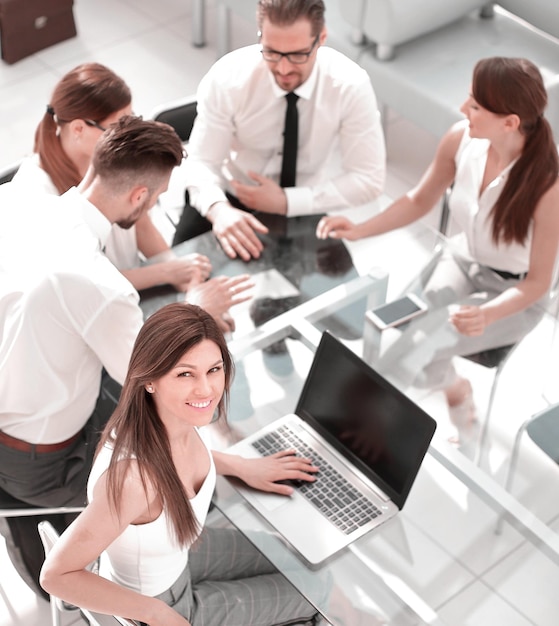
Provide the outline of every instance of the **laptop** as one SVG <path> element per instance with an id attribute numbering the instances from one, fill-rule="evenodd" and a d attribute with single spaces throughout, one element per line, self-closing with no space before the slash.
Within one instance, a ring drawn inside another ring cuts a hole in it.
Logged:
<path id="1" fill-rule="evenodd" d="M 316 482 L 295 484 L 294 494 L 289 497 L 260 492 L 233 478 L 228 481 L 265 518 L 309 566 L 318 566 L 357 539 L 394 517 L 404 506 L 436 428 L 436 421 L 329 332 L 324 331 L 294 413 L 283 416 L 227 449 L 228 452 L 248 457 L 264 456 L 280 449 L 295 448 L 300 455 L 312 458 L 319 469 Z"/>

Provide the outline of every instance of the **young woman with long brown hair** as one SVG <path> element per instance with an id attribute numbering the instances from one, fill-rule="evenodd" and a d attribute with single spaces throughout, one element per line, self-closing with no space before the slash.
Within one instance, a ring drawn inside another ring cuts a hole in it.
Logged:
<path id="1" fill-rule="evenodd" d="M 381 234 L 414 222 L 427 214 L 451 185 L 450 212 L 462 232 L 439 264 L 423 292 L 430 309 L 429 314 L 411 322 L 398 341 L 381 357 L 380 366 L 399 383 L 445 387 L 452 418 L 466 417 L 466 424 L 474 417 L 470 382 L 457 376 L 450 362 L 453 355 L 465 355 L 516 342 L 532 328 L 542 316 L 544 303 L 554 279 L 559 237 L 559 160 L 552 130 L 544 115 L 547 104 L 547 95 L 540 71 L 527 59 L 495 57 L 480 60 L 475 66 L 470 94 L 461 109 L 467 119 L 454 125 L 441 139 L 434 159 L 416 187 L 393 203 L 383 212 L 358 225 L 342 217 L 324 217 L 317 227 L 317 236 L 354 239 Z"/>
<path id="2" fill-rule="evenodd" d="M 217 626 L 250 624 L 254 626 L 305 622 L 312 619 L 316 611 L 237 530 L 203 528 L 218 474 L 235 475 L 255 488 L 288 495 L 292 488 L 274 481 L 289 479 L 312 480 L 315 469 L 308 460 L 287 451 L 259 459 L 248 459 L 210 450 L 203 428 L 216 417 L 223 420 L 234 366 L 221 331 L 212 317 L 196 305 L 174 303 L 159 310 L 146 321 L 137 338 L 119 403 L 104 431 L 89 480 L 87 508 L 69 528 L 46 559 L 40 582 L 49 592 L 76 605 L 102 613 L 122 615 L 156 626 L 192 625 Z M 86 566 L 105 551 L 110 559 L 111 580 L 86 571 Z"/>

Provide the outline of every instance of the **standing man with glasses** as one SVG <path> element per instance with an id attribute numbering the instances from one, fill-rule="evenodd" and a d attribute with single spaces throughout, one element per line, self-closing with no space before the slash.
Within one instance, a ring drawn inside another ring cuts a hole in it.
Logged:
<path id="1" fill-rule="evenodd" d="M 323 0 L 259 0 L 257 7 L 260 43 L 233 51 L 217 61 L 200 83 L 198 94 L 198 112 L 188 149 L 189 157 L 185 163 L 186 205 L 176 232 L 174 244 L 212 229 L 228 257 L 239 257 L 246 261 L 260 256 L 263 245 L 257 234 L 266 234 L 267 228 L 253 213 L 268 213 L 290 217 L 320 213 L 370 202 L 382 193 L 385 176 L 385 146 L 376 99 L 367 73 L 344 55 L 324 45 L 327 37 Z"/>

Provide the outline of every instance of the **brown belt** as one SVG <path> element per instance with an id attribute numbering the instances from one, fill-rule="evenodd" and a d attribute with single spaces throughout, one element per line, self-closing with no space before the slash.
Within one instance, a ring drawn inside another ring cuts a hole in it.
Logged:
<path id="1" fill-rule="evenodd" d="M 32 452 L 33 450 L 37 453 L 46 453 L 59 451 L 68 447 L 78 439 L 82 432 L 80 431 L 70 438 L 61 442 L 50 444 L 33 444 L 11 436 L 1 431 L 0 432 L 0 444 L 15 450 L 23 452 Z"/>

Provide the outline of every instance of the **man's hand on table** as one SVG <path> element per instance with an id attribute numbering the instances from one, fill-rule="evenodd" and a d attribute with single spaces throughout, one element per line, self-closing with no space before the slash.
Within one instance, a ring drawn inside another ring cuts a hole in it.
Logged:
<path id="1" fill-rule="evenodd" d="M 213 205 L 206 216 L 213 225 L 213 232 L 223 249 L 226 255 L 232 258 L 240 257 L 243 261 L 248 261 L 252 258 L 259 258 L 263 248 L 263 244 L 258 238 L 256 233 L 266 234 L 269 229 L 255 217 L 249 213 L 233 207 L 228 203 L 220 202 Z"/>

